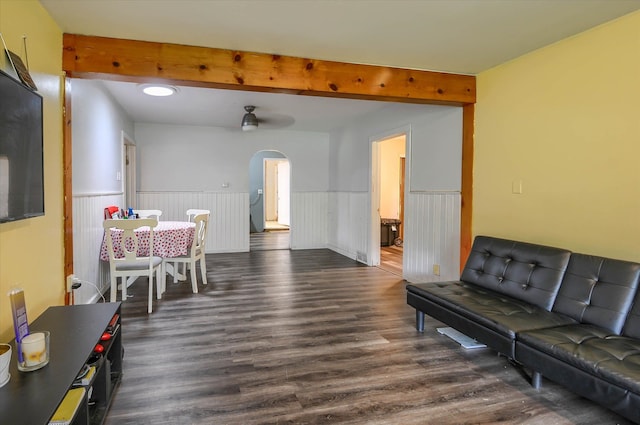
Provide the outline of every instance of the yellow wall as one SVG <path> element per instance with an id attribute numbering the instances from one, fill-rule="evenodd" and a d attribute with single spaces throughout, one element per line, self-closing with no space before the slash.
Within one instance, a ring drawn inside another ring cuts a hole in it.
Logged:
<path id="1" fill-rule="evenodd" d="M 480 74 L 477 79 L 478 99 L 476 110 L 473 234 L 486 234 L 564 247 L 575 251 L 636 261 L 640 258 L 640 11 L 534 52 Z M 512 194 L 512 183 L 522 180 L 522 194 Z"/>
<path id="2" fill-rule="evenodd" d="M 400 183 L 401 179 L 400 158 L 405 156 L 405 136 L 403 135 L 380 142 L 380 218 L 404 219 L 399 216 L 400 212 Z"/>
<path id="3" fill-rule="evenodd" d="M 0 224 L 0 341 L 9 341 L 14 337 L 7 293 L 14 284 L 24 288 L 30 323 L 49 306 L 64 304 L 63 188 L 61 72 L 62 32 L 37 0 L 0 0 L 0 31 L 9 49 L 25 58 L 22 37 L 27 36 L 28 60 L 31 74 L 44 100 L 44 168 L 45 190 L 45 216 L 11 223 Z"/>

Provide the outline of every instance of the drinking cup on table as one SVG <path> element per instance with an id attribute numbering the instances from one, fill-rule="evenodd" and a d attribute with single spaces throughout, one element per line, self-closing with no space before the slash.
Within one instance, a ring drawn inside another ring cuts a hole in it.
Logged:
<path id="1" fill-rule="evenodd" d="M 9 369 L 12 352 L 12 346 L 8 344 L 2 343 L 0 346 L 0 388 L 8 382 L 10 378 Z"/>

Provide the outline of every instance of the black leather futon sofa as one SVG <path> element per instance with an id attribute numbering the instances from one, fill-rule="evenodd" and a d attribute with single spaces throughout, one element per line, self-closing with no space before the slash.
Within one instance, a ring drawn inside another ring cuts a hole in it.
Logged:
<path id="1" fill-rule="evenodd" d="M 531 372 L 533 386 L 539 388 L 543 376 L 640 424 L 640 277 L 640 264 L 631 262 L 571 252 L 563 249 L 485 236 L 477 236 L 459 281 L 407 284 L 407 303 L 416 309 L 416 324 L 419 331 L 424 332 L 424 318 L 426 314 L 485 344 Z"/>

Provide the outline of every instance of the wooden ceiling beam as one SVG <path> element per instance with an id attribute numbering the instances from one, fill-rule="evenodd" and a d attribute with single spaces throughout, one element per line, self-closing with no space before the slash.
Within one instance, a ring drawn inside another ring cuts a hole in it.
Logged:
<path id="1" fill-rule="evenodd" d="M 474 76 L 328 61 L 259 53 L 255 53 L 203 47 L 69 34 L 63 34 L 63 68 L 69 77 L 84 78 L 88 76 L 127 81 L 154 81 L 190 86 L 338 97 L 401 102 L 458 105 L 473 104 L 476 100 L 476 85 Z"/>

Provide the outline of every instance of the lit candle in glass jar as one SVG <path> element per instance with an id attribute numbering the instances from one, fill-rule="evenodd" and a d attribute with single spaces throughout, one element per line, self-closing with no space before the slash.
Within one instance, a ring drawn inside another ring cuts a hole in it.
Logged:
<path id="1" fill-rule="evenodd" d="M 41 332 L 37 332 L 25 336 L 21 342 L 21 348 L 26 366 L 34 366 L 38 365 L 46 360 L 46 352 L 45 335 Z"/>

